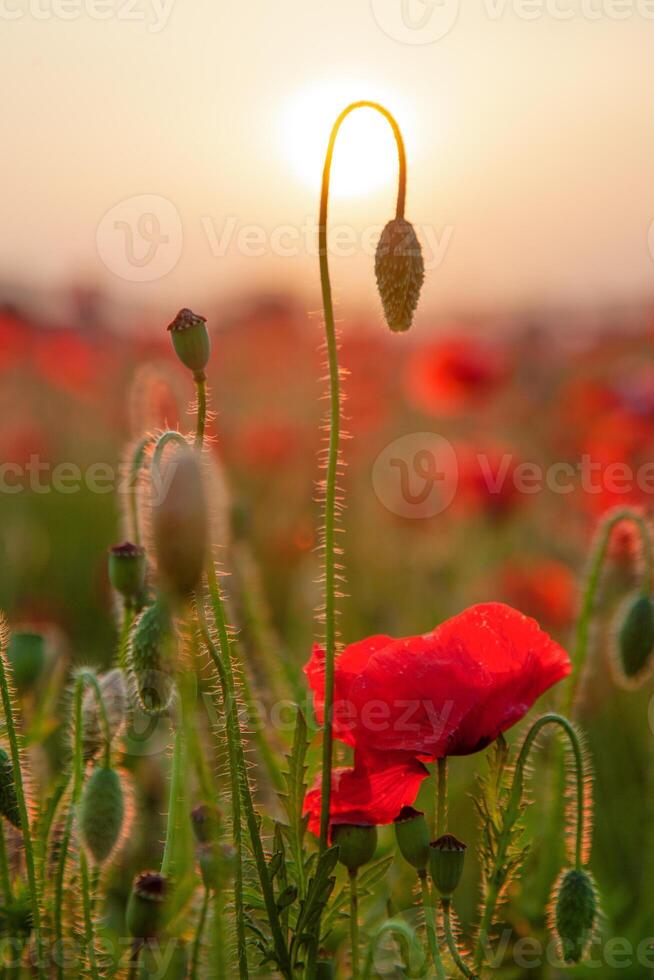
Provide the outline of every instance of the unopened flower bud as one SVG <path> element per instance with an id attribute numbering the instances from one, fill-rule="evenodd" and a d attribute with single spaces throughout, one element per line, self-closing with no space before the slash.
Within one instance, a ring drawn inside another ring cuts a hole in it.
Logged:
<path id="1" fill-rule="evenodd" d="M 203 379 L 205 369 L 210 357 L 211 347 L 210 339 L 206 326 L 206 318 L 200 315 L 194 314 L 188 307 L 180 310 L 175 318 L 167 328 L 170 333 L 175 351 L 180 361 L 194 373 L 195 377 L 199 380 Z"/>
<path id="2" fill-rule="evenodd" d="M 6 652 L 7 659 L 11 668 L 12 677 L 17 690 L 22 693 L 28 691 L 38 679 L 43 669 L 45 662 L 45 641 L 42 634 L 29 631 L 13 632 L 9 640 Z"/>
<path id="3" fill-rule="evenodd" d="M 7 753 L 4 749 L 0 748 L 0 815 L 6 818 L 15 828 L 20 828 L 21 824 L 20 814 L 15 787 L 15 780 L 12 762 Z"/>
<path id="4" fill-rule="evenodd" d="M 646 593 L 631 598 L 621 612 L 617 634 L 617 667 L 621 679 L 630 684 L 636 683 L 648 675 L 648 669 L 652 662 L 652 655 L 654 651 L 654 600 Z"/>
<path id="5" fill-rule="evenodd" d="M 157 483 L 153 485 L 152 519 L 155 550 L 162 586 L 175 597 L 186 598 L 198 585 L 206 562 L 209 531 L 208 511 L 200 455 L 190 447 L 176 452 L 159 470 Z"/>
<path id="6" fill-rule="evenodd" d="M 377 829 L 375 825 L 359 824 L 336 824 L 332 829 L 331 839 L 333 844 L 339 847 L 339 860 L 347 869 L 350 873 L 354 873 L 362 866 L 368 863 L 374 855 L 377 845 Z"/>
<path id="7" fill-rule="evenodd" d="M 587 948 L 591 941 L 598 914 L 598 904 L 595 886 L 590 874 L 583 869 L 569 869 L 563 872 L 555 888 L 553 907 L 553 926 L 559 941 L 561 955 L 567 963 L 577 963 L 581 961 Z"/>
<path id="8" fill-rule="evenodd" d="M 451 834 L 446 834 L 430 844 L 430 872 L 435 886 L 442 897 L 446 898 L 451 896 L 458 886 L 463 870 L 465 859 L 466 845 Z"/>
<path id="9" fill-rule="evenodd" d="M 396 839 L 401 853 L 407 862 L 413 866 L 417 871 L 424 872 L 429 862 L 430 852 L 429 847 L 429 832 L 425 818 L 424 813 L 409 806 L 404 806 L 394 821 Z"/>
<path id="10" fill-rule="evenodd" d="M 156 871 L 148 871 L 138 874 L 134 881 L 126 912 L 126 923 L 130 935 L 136 939 L 145 940 L 158 937 L 165 923 L 165 907 L 168 891 L 168 882 L 165 876 Z"/>
<path id="11" fill-rule="evenodd" d="M 114 739 L 119 733 L 124 723 L 127 710 L 127 693 L 124 675 L 122 669 L 116 668 L 97 678 L 107 720 L 110 740 Z M 95 691 L 88 686 L 84 694 L 82 705 L 82 730 L 83 752 L 86 761 L 96 756 L 105 747 L 106 741 L 104 721 L 99 708 Z"/>
<path id="12" fill-rule="evenodd" d="M 167 604 L 160 598 L 144 610 L 133 631 L 130 645 L 129 658 L 130 669 L 134 678 L 138 699 L 146 714 L 159 715 L 166 711 L 172 696 L 172 647 L 174 638 L 171 618 Z"/>
<path id="13" fill-rule="evenodd" d="M 389 222 L 384 228 L 376 250 L 375 267 L 378 288 L 388 326 L 393 332 L 403 332 L 409 329 L 417 305 L 424 276 L 424 265 L 421 247 L 412 225 L 403 218 L 398 217 Z"/>
<path id="14" fill-rule="evenodd" d="M 78 819 L 81 837 L 83 842 L 96 864 L 102 864 L 109 858 L 121 835 L 125 813 L 124 795 L 120 775 L 111 768 L 100 766 L 95 768 L 84 785 L 79 807 Z"/>
<path id="15" fill-rule="evenodd" d="M 208 843 L 216 840 L 221 821 L 221 815 L 218 808 L 208 803 L 199 803 L 191 810 L 191 823 L 196 840 L 201 844 Z"/>
<path id="16" fill-rule="evenodd" d="M 128 541 L 110 548 L 108 566 L 110 581 L 114 589 L 130 603 L 137 602 L 142 596 L 145 583 L 146 564 L 145 549 Z"/>

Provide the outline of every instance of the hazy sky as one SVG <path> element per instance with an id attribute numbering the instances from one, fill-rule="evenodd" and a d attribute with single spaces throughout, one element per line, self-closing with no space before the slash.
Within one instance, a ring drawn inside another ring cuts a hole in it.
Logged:
<path id="1" fill-rule="evenodd" d="M 86 275 L 139 304 L 200 305 L 207 297 L 286 285 L 301 291 L 309 307 L 319 302 L 314 237 L 320 162 L 332 117 L 348 99 L 383 98 L 405 130 L 409 157 L 408 217 L 418 226 L 428 264 L 424 306 L 441 310 L 575 302 L 591 304 L 644 298 L 653 292 L 654 192 L 654 0 L 464 0 L 439 0 L 266 0 L 0 0 L 0 46 L 2 121 L 0 278 L 50 286 Z M 333 276 L 341 300 L 364 306 L 373 296 L 371 241 L 393 210 L 396 173 L 392 136 L 362 112 L 344 127 L 335 162 L 340 166 L 330 218 L 340 234 L 334 245 Z"/>

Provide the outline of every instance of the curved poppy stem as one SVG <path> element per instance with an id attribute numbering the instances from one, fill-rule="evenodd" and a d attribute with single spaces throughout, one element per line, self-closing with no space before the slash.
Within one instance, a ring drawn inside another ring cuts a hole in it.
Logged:
<path id="1" fill-rule="evenodd" d="M 138 509 L 138 482 L 141 469 L 145 463 L 147 449 L 155 440 L 153 436 L 147 435 L 140 440 L 135 447 L 133 452 L 128 475 L 129 506 L 128 507 L 131 538 L 136 545 L 140 545 L 141 541 L 140 527 Z"/>
<path id="2" fill-rule="evenodd" d="M 436 923 L 436 910 L 433 903 L 428 880 L 425 870 L 418 873 L 421 893 L 421 902 L 427 931 L 429 953 L 435 969 L 438 980 L 445 980 L 445 974 L 440 954 Z"/>
<path id="3" fill-rule="evenodd" d="M 621 521 L 631 521 L 635 526 L 639 534 L 642 547 L 644 564 L 641 587 L 647 594 L 651 593 L 654 574 L 654 553 L 650 531 L 646 521 L 638 512 L 630 508 L 623 508 L 609 513 L 601 523 L 587 575 L 581 607 L 576 628 L 573 658 L 573 668 L 568 681 L 563 708 L 564 714 L 572 714 L 575 705 L 584 668 L 587 660 L 591 621 L 595 609 L 598 589 L 612 531 Z"/>
<path id="4" fill-rule="evenodd" d="M 391 113 L 378 103 L 360 100 L 346 107 L 336 119 L 329 138 L 322 177 L 319 218 L 319 260 L 329 376 L 329 441 L 326 472 L 324 511 L 324 609 L 325 677 L 320 834 L 319 846 L 321 855 L 328 847 L 332 765 L 333 761 L 332 722 L 336 644 L 336 586 L 338 575 L 336 542 L 337 479 L 340 451 L 341 399 L 337 341 L 330 278 L 327 245 L 327 223 L 331 168 L 336 137 L 345 118 L 356 109 L 369 108 L 378 112 L 390 123 L 397 146 L 399 169 L 396 217 L 403 218 L 406 198 L 406 155 L 400 128 Z"/>
<path id="5" fill-rule="evenodd" d="M 447 944 L 450 954 L 455 964 L 461 973 L 469 980 L 477 980 L 477 976 L 467 965 L 461 955 L 453 929 L 451 919 L 451 900 L 448 898 L 441 898 L 441 906 L 443 913 L 444 931 Z"/>

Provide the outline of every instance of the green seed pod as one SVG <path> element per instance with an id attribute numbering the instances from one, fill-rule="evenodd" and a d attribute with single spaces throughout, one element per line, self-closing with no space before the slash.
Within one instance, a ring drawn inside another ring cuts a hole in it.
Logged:
<path id="1" fill-rule="evenodd" d="M 435 886 L 442 897 L 450 897 L 458 887 L 464 867 L 466 846 L 453 835 L 446 834 L 430 844 L 430 872 Z"/>
<path id="2" fill-rule="evenodd" d="M 190 447 L 176 452 L 159 470 L 156 479 L 153 473 L 152 523 L 155 550 L 162 587 L 176 598 L 185 598 L 198 586 L 206 563 L 209 534 L 208 510 L 200 455 Z"/>
<path id="3" fill-rule="evenodd" d="M 559 941 L 561 954 L 566 963 L 577 963 L 581 961 L 587 948 L 591 942 L 599 911 L 595 885 L 589 873 L 583 869 L 568 869 L 562 873 L 555 887 L 553 906 L 553 927 Z"/>
<path id="4" fill-rule="evenodd" d="M 115 668 L 97 679 L 106 713 L 111 741 L 118 735 L 125 721 L 127 710 L 127 693 L 124 675 L 122 670 Z M 99 710 L 95 691 L 88 686 L 84 694 L 82 705 L 82 728 L 83 750 L 85 762 L 94 757 L 105 747 L 105 731 L 102 718 Z"/>
<path id="5" fill-rule="evenodd" d="M 168 882 L 165 876 L 156 871 L 147 871 L 139 874 L 134 881 L 126 912 L 126 922 L 129 933 L 135 939 L 147 940 L 157 938 L 163 929 L 165 922 L 165 907 L 168 891 Z"/>
<path id="6" fill-rule="evenodd" d="M 378 288 L 388 326 L 393 332 L 404 332 L 410 328 L 424 278 L 424 265 L 421 247 L 412 225 L 403 218 L 398 217 L 389 222 L 384 228 L 376 250 L 375 267 Z"/>
<path id="7" fill-rule="evenodd" d="M 617 634 L 617 666 L 620 678 L 630 684 L 637 683 L 648 675 L 654 649 L 654 600 L 649 595 L 641 594 L 630 598 L 621 612 Z"/>
<path id="8" fill-rule="evenodd" d="M 171 650 L 173 639 L 173 628 L 168 606 L 160 597 L 141 614 L 132 634 L 129 655 L 130 670 L 134 678 L 138 699 L 145 713 L 156 716 L 165 712 L 172 697 L 172 678 L 173 668 Z"/>
<path id="9" fill-rule="evenodd" d="M 180 361 L 193 372 L 196 379 L 201 380 L 205 377 L 204 372 L 210 357 L 211 349 L 210 339 L 206 326 L 206 318 L 200 315 L 194 314 L 188 307 L 180 310 L 175 318 L 167 328 L 170 333 L 175 351 Z"/>
<path id="10" fill-rule="evenodd" d="M 110 581 L 114 589 L 130 603 L 138 602 L 142 597 L 145 584 L 146 565 L 145 550 L 141 547 L 128 542 L 110 548 L 108 565 Z"/>
<path id="11" fill-rule="evenodd" d="M 191 810 L 191 823 L 195 837 L 198 843 L 203 844 L 209 843 L 215 841 L 217 837 L 221 822 L 221 814 L 218 808 L 208 803 L 199 803 Z"/>
<path id="12" fill-rule="evenodd" d="M 83 842 L 95 862 L 100 865 L 107 860 L 117 844 L 122 830 L 125 812 L 124 794 L 120 776 L 115 770 L 105 767 L 96 767 L 84 785 L 79 807 L 78 818 L 80 833 Z"/>
<path id="13" fill-rule="evenodd" d="M 377 828 L 373 825 L 338 824 L 333 827 L 331 837 L 332 843 L 339 846 L 339 861 L 347 868 L 350 873 L 354 873 L 362 866 L 368 863 L 374 855 L 377 845 Z"/>
<path id="14" fill-rule="evenodd" d="M 3 748 L 0 748 L 0 815 L 4 816 L 11 824 L 17 828 L 21 827 L 20 813 L 16 794 L 14 774 L 12 763 L 8 754 Z"/>
<path id="15" fill-rule="evenodd" d="M 404 806 L 394 822 L 396 838 L 400 852 L 408 863 L 412 865 L 417 871 L 424 872 L 429 862 L 430 853 L 429 844 L 429 830 L 423 813 L 410 806 Z"/>
<path id="16" fill-rule="evenodd" d="M 41 634 L 29 631 L 20 631 L 12 634 L 7 647 L 6 654 L 9 663 L 16 688 L 21 694 L 31 689 L 42 673 L 45 662 L 45 639 Z"/>

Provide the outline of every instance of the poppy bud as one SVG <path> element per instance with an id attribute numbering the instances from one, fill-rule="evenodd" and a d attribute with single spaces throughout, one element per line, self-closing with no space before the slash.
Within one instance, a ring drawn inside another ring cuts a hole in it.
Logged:
<path id="1" fill-rule="evenodd" d="M 221 819 L 221 815 L 219 809 L 208 803 L 199 803 L 191 810 L 191 824 L 197 841 L 201 844 L 209 843 L 216 840 L 220 825 Z"/>
<path id="2" fill-rule="evenodd" d="M 6 656 L 11 668 L 13 680 L 18 691 L 25 692 L 33 686 L 43 669 L 45 661 L 45 641 L 43 635 L 29 631 L 20 631 L 12 634 L 7 645 Z"/>
<path id="3" fill-rule="evenodd" d="M 206 562 L 208 535 L 208 511 L 200 455 L 189 447 L 178 452 L 159 470 L 159 485 L 152 488 L 155 494 L 152 509 L 154 542 L 157 561 L 163 587 L 177 598 L 186 598 L 198 585 Z"/>
<path id="4" fill-rule="evenodd" d="M 119 732 L 125 720 L 127 708 L 127 695 L 123 670 L 116 668 L 98 677 L 98 683 L 107 719 L 110 738 L 113 740 Z M 95 691 L 88 687 L 84 694 L 82 705 L 82 734 L 84 759 L 87 761 L 97 755 L 105 747 L 105 731 L 103 719 L 100 714 Z"/>
<path id="5" fill-rule="evenodd" d="M 135 680 L 137 695 L 145 714 L 160 715 L 167 709 L 172 696 L 172 669 L 170 645 L 173 639 L 172 624 L 167 604 L 160 598 L 143 612 L 132 634 L 129 656 L 130 668 Z"/>
<path id="6" fill-rule="evenodd" d="M 96 863 L 101 865 L 109 857 L 119 839 L 123 825 L 125 811 L 124 796 L 120 776 L 115 770 L 104 766 L 95 768 L 85 783 L 80 801 L 78 817 L 81 838 Z"/>
<path id="7" fill-rule="evenodd" d="M 417 810 L 410 806 L 404 806 L 394 821 L 396 838 L 400 852 L 407 862 L 420 872 L 424 872 L 429 862 L 430 853 L 429 844 L 429 832 L 423 812 Z"/>
<path id="8" fill-rule="evenodd" d="M 166 877 L 158 872 L 152 871 L 148 871 L 138 874 L 134 881 L 126 912 L 126 923 L 130 935 L 136 939 L 144 940 L 157 938 L 163 927 L 164 923 L 165 904 L 168 890 L 168 882 Z"/>
<path id="9" fill-rule="evenodd" d="M 355 873 L 362 866 L 368 863 L 374 855 L 377 845 L 377 829 L 375 825 L 359 824 L 338 824 L 333 827 L 331 837 L 332 843 L 339 846 L 339 861 L 347 868 L 350 873 Z"/>
<path id="10" fill-rule="evenodd" d="M 200 315 L 194 314 L 189 308 L 182 308 L 174 319 L 168 326 L 175 351 L 180 361 L 193 372 L 197 380 L 202 380 L 205 376 L 204 371 L 209 360 L 211 349 L 210 339 L 206 326 L 206 318 Z"/>
<path id="11" fill-rule="evenodd" d="M 621 614 L 617 635 L 617 664 L 621 677 L 628 682 L 634 682 L 646 673 L 654 650 L 654 600 L 648 594 L 641 594 L 630 599 Z"/>
<path id="12" fill-rule="evenodd" d="M 598 913 L 598 904 L 595 886 L 590 874 L 582 869 L 569 869 L 563 872 L 555 888 L 553 907 L 554 928 L 559 940 L 562 957 L 567 963 L 578 963 L 582 958 L 591 940 Z"/>
<path id="13" fill-rule="evenodd" d="M 110 581 L 114 589 L 128 601 L 132 603 L 141 597 L 144 589 L 146 565 L 145 550 L 141 547 L 129 542 L 125 542 L 111 548 L 109 552 L 109 560 L 108 565 Z"/>
<path id="14" fill-rule="evenodd" d="M 466 845 L 450 834 L 446 834 L 430 844 L 430 872 L 436 888 L 442 897 L 450 897 L 456 889 L 460 881 L 464 865 Z"/>
<path id="15" fill-rule="evenodd" d="M 412 225 L 403 218 L 397 217 L 388 223 L 383 230 L 376 250 L 375 267 L 378 288 L 388 326 L 393 332 L 403 332 L 409 329 L 417 305 L 424 276 L 424 265 L 421 247 Z"/>
<path id="16" fill-rule="evenodd" d="M 8 754 L 4 749 L 0 748 L 0 815 L 4 816 L 11 824 L 17 828 L 21 826 L 20 812 L 16 795 L 13 766 Z"/>

